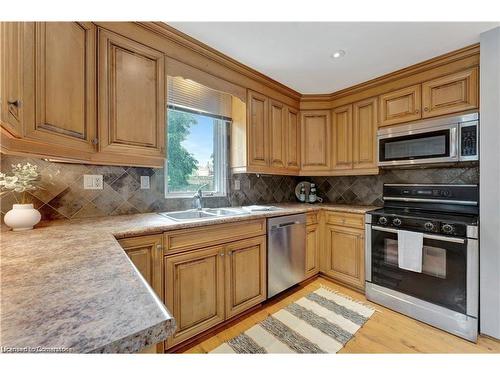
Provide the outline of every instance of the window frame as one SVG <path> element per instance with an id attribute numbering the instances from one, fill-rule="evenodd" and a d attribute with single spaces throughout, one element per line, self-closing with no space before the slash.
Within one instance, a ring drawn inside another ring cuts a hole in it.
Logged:
<path id="1" fill-rule="evenodd" d="M 223 121 L 225 126 L 221 127 L 222 131 L 216 132 L 218 133 L 214 138 L 214 185 L 217 187 L 215 191 L 202 191 L 204 197 L 228 197 L 229 149 L 229 136 L 232 119 L 185 107 L 168 104 L 166 113 L 167 119 L 166 124 L 167 128 L 165 133 L 166 155 L 164 162 L 164 199 L 192 198 L 196 192 L 168 192 L 168 111 L 172 110 L 210 117 L 215 121 Z M 220 158 L 222 162 L 216 162 Z"/>

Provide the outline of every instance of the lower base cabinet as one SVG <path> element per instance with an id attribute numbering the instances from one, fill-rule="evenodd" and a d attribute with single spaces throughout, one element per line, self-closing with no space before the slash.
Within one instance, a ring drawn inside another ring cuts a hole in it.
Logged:
<path id="1" fill-rule="evenodd" d="M 306 226 L 306 251 L 305 270 L 305 274 L 306 278 L 311 277 L 319 273 L 320 267 L 319 257 L 320 243 L 320 229 L 319 224 L 311 224 Z"/>
<path id="2" fill-rule="evenodd" d="M 162 280 L 163 276 L 162 266 L 163 248 L 163 234 L 154 235 L 126 238 L 118 241 L 132 262 L 160 299 L 163 295 L 163 284 Z M 164 353 L 164 343 L 162 342 L 155 345 L 152 345 L 142 350 L 141 353 Z"/>
<path id="3" fill-rule="evenodd" d="M 364 262 L 364 231 L 361 229 L 335 225 L 325 224 L 325 237 L 323 253 L 323 257 L 322 272 L 327 275 L 343 283 L 353 287 L 359 290 L 364 290 L 365 277 Z"/>
<path id="4" fill-rule="evenodd" d="M 165 299 L 166 305 L 176 319 L 177 327 L 176 332 L 167 341 L 168 349 L 260 303 L 266 299 L 266 236 L 258 237 L 236 241 L 221 245 L 197 250 L 192 250 L 169 256 L 165 256 Z"/>
<path id="5" fill-rule="evenodd" d="M 167 347 L 171 347 L 223 321 L 225 317 L 224 308 L 224 248 L 219 246 L 182 253 L 177 255 L 165 257 L 165 298 L 166 305 L 175 318 L 177 327 L 174 335 L 167 339 Z"/>

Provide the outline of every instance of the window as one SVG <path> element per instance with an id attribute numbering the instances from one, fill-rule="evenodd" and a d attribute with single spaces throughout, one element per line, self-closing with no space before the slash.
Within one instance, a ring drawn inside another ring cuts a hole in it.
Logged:
<path id="1" fill-rule="evenodd" d="M 228 161 L 228 129 L 231 121 L 232 95 L 212 89 L 189 79 L 168 76 L 167 81 L 168 92 L 167 127 L 167 152 L 165 193 L 167 197 L 192 197 L 200 187 L 205 195 L 214 196 L 225 196 L 226 192 Z"/>
<path id="2" fill-rule="evenodd" d="M 223 119 L 185 109 L 170 106 L 168 110 L 167 155 L 166 197 L 192 197 L 200 187 L 205 196 L 225 196 L 227 179 L 227 136 L 229 123 L 228 119 Z"/>

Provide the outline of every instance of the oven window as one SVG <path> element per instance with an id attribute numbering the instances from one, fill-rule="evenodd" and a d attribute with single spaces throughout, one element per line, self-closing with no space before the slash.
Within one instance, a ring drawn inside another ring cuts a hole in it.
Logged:
<path id="1" fill-rule="evenodd" d="M 441 157 L 448 157 L 450 152 L 449 145 L 450 131 L 448 130 L 434 132 L 401 137 L 389 138 L 380 140 L 380 161 L 387 161 L 408 160 Z"/>
<path id="2" fill-rule="evenodd" d="M 467 242 L 459 243 L 424 238 L 423 246 L 422 269 L 421 273 L 400 269 L 398 265 L 398 248 L 397 233 L 383 232 L 372 228 L 372 273 L 371 278 L 374 283 L 456 311 L 466 313 L 466 260 Z"/>

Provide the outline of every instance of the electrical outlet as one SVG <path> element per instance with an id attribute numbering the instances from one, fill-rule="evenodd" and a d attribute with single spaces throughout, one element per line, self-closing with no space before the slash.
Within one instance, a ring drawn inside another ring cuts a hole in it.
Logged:
<path id="1" fill-rule="evenodd" d="M 140 184 L 141 184 L 140 188 L 143 189 L 150 189 L 150 177 L 148 176 L 141 176 L 140 179 Z"/>
<path id="2" fill-rule="evenodd" d="M 84 181 L 83 185 L 84 189 L 89 190 L 102 190 L 103 188 L 103 176 L 101 175 L 84 175 Z"/>
<path id="3" fill-rule="evenodd" d="M 241 189 L 240 182 L 240 180 L 234 180 L 234 190 L 238 191 L 239 190 Z"/>

